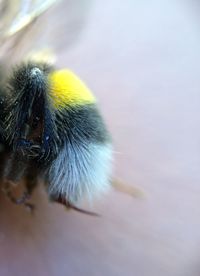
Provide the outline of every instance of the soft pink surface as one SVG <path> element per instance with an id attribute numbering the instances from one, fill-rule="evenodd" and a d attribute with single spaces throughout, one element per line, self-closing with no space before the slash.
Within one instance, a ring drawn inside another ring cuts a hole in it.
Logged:
<path id="1" fill-rule="evenodd" d="M 64 29 L 51 33 L 51 23 L 41 39 L 49 41 L 49 45 L 61 38 L 55 49 L 58 56 L 58 67 L 69 67 L 82 77 L 95 93 L 113 136 L 115 144 L 115 175 L 127 183 L 141 187 L 145 193 L 145 198 L 137 199 L 112 191 L 103 199 L 94 204 L 93 209 L 102 214 L 102 218 L 94 218 L 72 212 L 68 213 L 62 207 L 48 203 L 42 191 L 38 191 L 33 198 L 38 208 L 33 218 L 22 208 L 13 206 L 1 194 L 0 199 L 0 275 L 57 276 L 75 275 L 110 276 L 124 275 L 147 276 L 200 276 L 200 168 L 200 66 L 199 7 L 197 1 L 180 1 L 176 0 L 162 1 L 94 1 L 86 8 L 87 1 L 66 1 L 45 14 L 44 18 L 51 20 L 48 14 L 54 14 L 55 25 L 62 21 L 63 27 L 68 18 L 67 12 L 70 5 L 75 6 L 69 16 L 76 19 Z M 82 22 L 79 18 L 81 9 L 89 9 Z M 68 44 L 70 37 L 73 42 Z"/>

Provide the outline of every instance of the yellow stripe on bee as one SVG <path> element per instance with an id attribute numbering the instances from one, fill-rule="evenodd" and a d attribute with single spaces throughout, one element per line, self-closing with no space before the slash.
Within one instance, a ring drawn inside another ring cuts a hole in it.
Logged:
<path id="1" fill-rule="evenodd" d="M 65 70 L 58 70 L 53 72 L 49 74 L 48 79 L 49 82 L 50 96 L 52 100 L 53 105 L 56 109 L 60 109 L 64 108 L 68 105 L 81 105 L 93 103 L 95 102 L 95 98 L 94 97 L 90 91 L 86 86 L 74 73 L 69 70 L 63 69 Z"/>

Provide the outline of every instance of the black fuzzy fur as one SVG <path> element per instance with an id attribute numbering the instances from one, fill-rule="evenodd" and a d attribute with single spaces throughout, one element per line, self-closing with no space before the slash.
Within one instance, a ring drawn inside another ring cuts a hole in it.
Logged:
<path id="1" fill-rule="evenodd" d="M 49 94 L 49 89 L 47 79 L 48 73 L 54 69 L 45 64 L 41 64 L 27 63 L 15 68 L 11 77 L 8 82 L 8 86 L 4 90 L 4 94 L 1 98 L 3 101 L 3 105 L 0 104 L 0 142 L 3 146 L 3 152 L 0 156 L 0 165 L 3 179 L 16 182 L 23 178 L 27 178 L 27 190 L 31 193 L 37 183 L 37 177 L 41 177 L 46 179 L 51 182 L 48 174 L 48 170 L 54 160 L 60 156 L 59 154 L 66 144 L 75 145 L 81 144 L 83 145 L 108 143 L 110 139 L 102 118 L 95 105 L 91 104 L 73 107 L 67 106 L 61 110 L 54 109 Z M 40 69 L 41 73 L 36 76 L 31 76 L 31 70 L 36 67 Z M 40 130 L 38 133 L 38 124 L 40 124 Z M 29 130 L 27 135 L 27 124 Z M 33 178 L 33 171 L 35 176 Z"/>

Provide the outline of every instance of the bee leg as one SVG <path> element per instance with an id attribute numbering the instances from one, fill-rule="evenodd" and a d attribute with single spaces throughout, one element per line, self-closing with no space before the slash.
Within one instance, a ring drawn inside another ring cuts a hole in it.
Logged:
<path id="1" fill-rule="evenodd" d="M 29 168 L 27 171 L 25 178 L 25 186 L 26 190 L 23 194 L 22 197 L 17 200 L 18 203 L 16 204 L 24 204 L 30 211 L 34 211 L 35 207 L 33 204 L 27 202 L 31 197 L 32 194 L 38 183 L 37 175 L 37 171 L 32 168 Z"/>
<path id="2" fill-rule="evenodd" d="M 13 203 L 19 205 L 23 204 L 26 207 L 32 212 L 34 209 L 34 205 L 30 203 L 27 202 L 27 199 L 28 201 L 30 197 L 26 190 L 21 197 L 17 198 L 14 195 L 13 197 L 12 190 L 13 186 L 17 186 L 16 185 L 14 182 L 10 181 L 5 181 L 3 186 L 2 190 L 8 199 Z"/>
<path id="3" fill-rule="evenodd" d="M 11 181 L 13 186 L 16 186 L 17 182 L 21 180 L 22 179 L 25 172 L 27 168 L 27 167 L 26 163 L 18 158 L 17 154 L 10 153 L 12 154 L 9 154 L 5 162 L 4 170 L 3 175 L 3 179 L 5 179 L 9 181 Z"/>
<path id="4" fill-rule="evenodd" d="M 94 212 L 82 209 L 71 203 L 65 199 L 64 199 L 60 197 L 55 200 L 53 201 L 57 201 L 56 202 L 61 204 L 65 206 L 65 208 L 69 210 L 71 209 L 78 212 L 88 215 L 97 217 L 101 216 L 99 214 Z"/>
<path id="5" fill-rule="evenodd" d="M 8 153 L 6 151 L 4 152 L 0 152 L 0 179 L 2 182 L 4 173 L 5 168 L 6 160 L 7 162 L 7 157 Z M 1 148 L 1 144 L 0 146 Z"/>
<path id="6" fill-rule="evenodd" d="M 38 173 L 36 168 L 35 170 L 33 166 L 30 166 L 30 167 L 27 172 L 26 177 L 26 184 L 25 184 L 27 192 L 29 196 L 29 198 L 32 194 L 38 183 Z"/>
<path id="7" fill-rule="evenodd" d="M 65 206 L 66 206 L 67 209 L 71 209 L 73 210 L 81 213 L 84 214 L 97 217 L 101 217 L 100 216 L 98 213 L 82 209 L 68 202 Z"/>
<path id="8" fill-rule="evenodd" d="M 26 201 L 30 198 L 30 197 L 26 190 L 20 198 L 16 198 L 13 194 L 12 192 L 13 188 L 17 186 L 19 184 L 16 182 L 20 181 L 23 177 L 27 168 L 27 166 L 20 160 L 18 158 L 15 154 L 9 154 L 5 163 L 5 165 L 2 178 L 4 179 L 3 184 L 2 190 L 9 200 L 15 204 L 19 205 L 22 204 L 32 211 L 34 206 Z"/>
<path id="9" fill-rule="evenodd" d="M 16 200 L 11 191 L 13 189 L 10 187 L 14 185 L 9 182 L 11 181 L 4 181 L 3 184 L 2 191 L 11 202 L 15 203 L 16 201 Z"/>

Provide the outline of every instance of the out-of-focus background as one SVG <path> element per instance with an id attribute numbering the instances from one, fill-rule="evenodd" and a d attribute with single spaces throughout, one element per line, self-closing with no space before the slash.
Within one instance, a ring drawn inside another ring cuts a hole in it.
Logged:
<path id="1" fill-rule="evenodd" d="M 131 0 L 122 1 L 64 0 L 53 4 L 35 20 L 16 33 L 7 37 L 2 31 L 1 59 L 8 67 L 22 60 L 31 52 L 48 48 L 54 51 L 57 58 L 56 65 L 60 67 L 68 67 L 75 71 L 88 85 L 99 100 L 99 105 L 112 134 L 115 146 L 115 177 L 126 183 L 143 190 L 144 196 L 136 198 L 113 191 L 100 200 L 94 203 L 93 209 L 102 215 L 99 219 L 73 212 L 67 212 L 60 206 L 48 203 L 45 193 L 42 188 L 36 192 L 33 200 L 38 208 L 33 217 L 22 207 L 15 207 L 0 194 L 0 276 L 40 275 L 45 276 L 87 275 L 100 276 L 104 275 L 113 276 L 121 275 L 152 276 L 200 276 L 200 175 L 199 171 L 200 161 L 200 53 L 200 35 L 199 2 L 194 0 L 143 1 Z M 31 1 L 22 1 L 23 13 L 27 12 L 25 4 Z"/>

